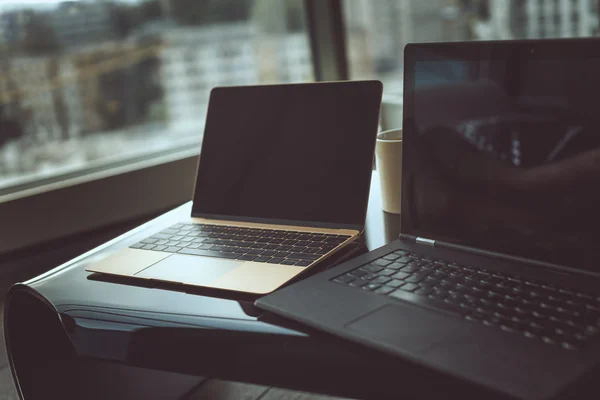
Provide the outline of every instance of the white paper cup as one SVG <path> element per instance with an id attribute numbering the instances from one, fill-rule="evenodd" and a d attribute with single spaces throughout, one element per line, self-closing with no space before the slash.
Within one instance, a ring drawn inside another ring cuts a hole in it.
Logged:
<path id="1" fill-rule="evenodd" d="M 402 166 L 402 129 L 393 129 L 381 132 L 377 135 L 376 148 L 376 166 L 379 176 L 381 191 L 382 209 L 389 213 L 400 214 L 401 210 L 401 188 Z"/>

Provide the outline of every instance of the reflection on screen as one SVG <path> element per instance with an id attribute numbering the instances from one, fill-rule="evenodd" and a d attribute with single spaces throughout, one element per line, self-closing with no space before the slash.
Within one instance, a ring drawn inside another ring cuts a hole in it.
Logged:
<path id="1" fill-rule="evenodd" d="M 382 87 L 376 82 L 340 82 L 325 84 L 288 85 L 255 87 L 223 88 L 214 90 L 211 96 L 194 201 L 194 214 L 321 222 L 362 225 L 365 217 Z"/>
<path id="2" fill-rule="evenodd" d="M 571 267 L 600 270 L 600 252 L 595 242 L 600 236 L 600 190 L 596 189 L 600 176 L 600 92 L 600 57 L 592 58 L 599 46 L 595 41 L 546 41 L 535 51 L 530 51 L 530 45 L 522 43 L 470 44 L 416 46 L 407 62 L 404 117 L 405 177 L 403 195 L 403 230 L 407 233 Z"/>

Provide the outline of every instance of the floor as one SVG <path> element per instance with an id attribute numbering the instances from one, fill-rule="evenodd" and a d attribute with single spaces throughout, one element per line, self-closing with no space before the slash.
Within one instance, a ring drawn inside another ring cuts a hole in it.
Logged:
<path id="1" fill-rule="evenodd" d="M 180 382 L 183 386 L 188 385 L 192 388 L 182 396 L 176 396 L 181 400 L 198 400 L 202 399 L 229 400 L 241 399 L 246 400 L 273 400 L 277 399 L 292 400 L 335 400 L 340 398 L 280 389 L 257 385 L 213 379 L 195 378 L 180 376 L 173 380 Z M 8 288 L 14 282 L 25 280 L 29 278 L 28 274 L 20 273 L 5 274 L 3 270 L 0 280 L 0 400 L 18 400 L 7 359 L 5 348 L 2 321 L 3 302 Z"/>

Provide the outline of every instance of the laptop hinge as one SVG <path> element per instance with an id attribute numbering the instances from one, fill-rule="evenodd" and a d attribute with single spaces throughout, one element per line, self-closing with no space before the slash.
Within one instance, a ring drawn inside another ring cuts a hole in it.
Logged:
<path id="1" fill-rule="evenodd" d="M 416 237 L 416 242 L 422 244 L 426 244 L 433 247 L 435 244 L 435 240 L 420 237 Z"/>

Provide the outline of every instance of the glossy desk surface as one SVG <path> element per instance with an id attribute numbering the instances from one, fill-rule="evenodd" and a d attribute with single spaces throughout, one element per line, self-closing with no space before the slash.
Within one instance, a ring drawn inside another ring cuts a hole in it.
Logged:
<path id="1" fill-rule="evenodd" d="M 455 382 L 388 356 L 351 344 L 262 312 L 253 306 L 254 297 L 207 290 L 144 286 L 136 281 L 110 280 L 86 271 L 85 265 L 121 248 L 126 247 L 188 215 L 192 206 L 188 203 L 117 238 L 51 271 L 12 288 L 7 299 L 5 315 L 6 336 L 13 373 L 27 399 L 34 381 L 29 373 L 35 366 L 46 365 L 48 359 L 71 360 L 77 358 L 89 358 L 160 370 L 264 384 L 351 397 L 397 397 L 399 393 L 419 397 L 429 391 L 463 390 Z M 381 209 L 379 183 L 374 174 L 364 239 L 367 249 L 374 249 L 396 238 L 399 232 L 400 216 L 384 213 Z M 398 374 L 413 385 L 403 384 L 399 387 Z M 49 337 L 40 341 L 40 330 Z"/>

